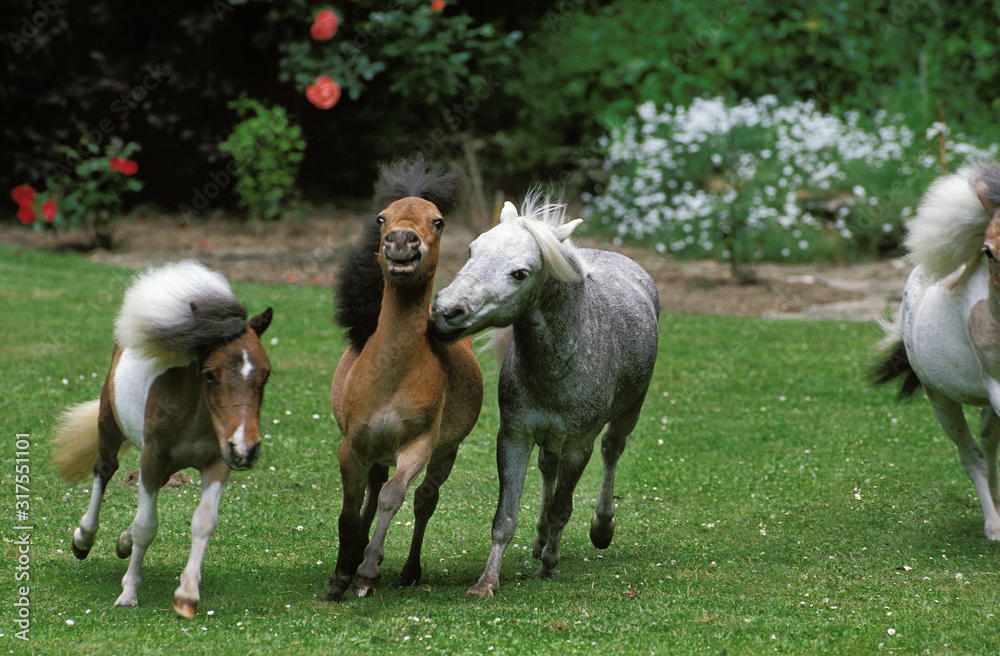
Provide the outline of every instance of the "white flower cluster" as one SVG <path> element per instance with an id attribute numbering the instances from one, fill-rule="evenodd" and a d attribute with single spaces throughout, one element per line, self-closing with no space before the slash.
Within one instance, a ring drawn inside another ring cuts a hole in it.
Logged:
<path id="1" fill-rule="evenodd" d="M 775 95 L 728 106 L 722 98 L 698 98 L 688 107 L 667 105 L 660 111 L 652 101 L 638 106 L 636 114 L 604 141 L 609 182 L 597 197 L 585 197 L 587 213 L 614 227 L 619 235 L 653 240 L 658 250 L 691 256 L 728 255 L 735 243 L 745 259 L 817 259 L 842 251 L 859 230 L 885 234 L 896 233 L 923 185 L 911 183 L 916 173 L 926 177 L 937 165 L 934 149 L 903 125 L 901 118 L 881 111 L 867 121 L 856 111 L 840 117 L 820 112 L 812 101 L 781 105 Z M 982 150 L 963 143 L 949 143 L 949 151 L 963 159 L 995 158 L 997 149 Z"/>

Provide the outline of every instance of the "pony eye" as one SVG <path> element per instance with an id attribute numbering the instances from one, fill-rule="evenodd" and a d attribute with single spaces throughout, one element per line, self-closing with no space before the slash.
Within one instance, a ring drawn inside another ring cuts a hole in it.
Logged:
<path id="1" fill-rule="evenodd" d="M 213 383 L 217 382 L 217 377 L 214 371 L 210 369 L 206 369 L 202 371 L 202 375 L 204 379 L 207 383 Z"/>
<path id="2" fill-rule="evenodd" d="M 526 279 L 529 275 L 529 271 L 525 269 L 520 269 L 511 273 L 511 275 L 514 279 L 518 281 L 522 281 Z"/>
<path id="3" fill-rule="evenodd" d="M 386 220 L 385 216 L 381 214 L 377 216 L 376 221 L 377 225 L 381 227 L 382 226 L 384 225 Z"/>
<path id="4" fill-rule="evenodd" d="M 437 218 L 432 221 L 432 224 L 436 230 L 440 232 L 443 228 L 445 224 L 444 220 L 441 218 Z"/>
<path id="5" fill-rule="evenodd" d="M 988 247 L 984 247 L 983 251 L 987 259 L 993 262 L 997 262 L 996 256 L 992 249 Z"/>

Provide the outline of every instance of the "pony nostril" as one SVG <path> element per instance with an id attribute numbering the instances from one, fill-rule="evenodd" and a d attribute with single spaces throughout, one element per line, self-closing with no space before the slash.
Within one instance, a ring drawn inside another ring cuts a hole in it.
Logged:
<path id="1" fill-rule="evenodd" d="M 450 322 L 461 318 L 469 314 L 469 309 L 467 305 L 461 304 L 445 311 L 443 314 L 444 319 Z"/>

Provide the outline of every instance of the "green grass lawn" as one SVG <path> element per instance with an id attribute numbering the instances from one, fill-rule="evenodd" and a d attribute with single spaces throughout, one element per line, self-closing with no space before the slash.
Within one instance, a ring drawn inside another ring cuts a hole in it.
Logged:
<path id="1" fill-rule="evenodd" d="M 530 550 L 541 482 L 534 466 L 529 472 L 517 534 L 506 554 L 498 597 L 481 603 L 464 598 L 485 564 L 496 497 L 496 367 L 491 355 L 482 356 L 487 391 L 482 417 L 461 451 L 427 535 L 422 585 L 404 590 L 395 587 L 410 539 L 412 504 L 404 505 L 387 540 L 382 586 L 375 598 L 322 603 L 336 555 L 336 523 L 341 497 L 335 452 L 341 439 L 329 411 L 329 383 L 345 342 L 332 322 L 330 292 L 316 287 L 234 284 L 252 314 L 272 304 L 276 317 L 264 340 L 274 368 L 261 418 L 268 432 L 255 470 L 232 473 L 203 569 L 199 615 L 192 622 L 179 619 L 169 607 L 190 546 L 189 523 L 200 492 L 197 484 L 160 494 L 160 533 L 146 557 L 138 609 L 113 609 L 126 564 L 114 556 L 114 540 L 135 514 L 136 488 L 120 482 L 138 463 L 132 453 L 108 489 L 96 546 L 87 561 L 77 561 L 69 551 L 71 534 L 88 501 L 89 481 L 69 487 L 48 467 L 49 441 L 60 409 L 97 396 L 108 366 L 113 319 L 132 272 L 63 256 L 0 248 L 0 409 L 6 434 L 0 476 L 6 508 L 0 649 L 20 654 L 175 654 L 191 648 L 226 654 L 360 653 L 635 654 L 877 653 L 992 654 L 1000 652 L 998 546 L 986 542 L 975 493 L 924 400 L 897 406 L 892 389 L 869 389 L 862 377 L 879 334 L 872 325 L 663 314 L 657 369 L 643 415 L 618 468 L 618 531 L 609 550 L 597 551 L 587 537 L 601 469 L 596 455 L 577 490 L 575 515 L 566 530 L 558 580 L 537 580 Z M 17 434 L 30 434 L 30 580 L 16 582 L 15 446 Z M 15 638 L 20 585 L 30 586 L 30 642 Z"/>

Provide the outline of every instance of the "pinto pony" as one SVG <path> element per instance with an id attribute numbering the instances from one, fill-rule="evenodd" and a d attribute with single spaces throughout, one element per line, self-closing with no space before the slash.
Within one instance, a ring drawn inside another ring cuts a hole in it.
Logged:
<path id="1" fill-rule="evenodd" d="M 961 462 L 978 495 L 984 518 L 984 533 L 989 540 L 1000 540 L 1000 490 L 997 457 L 1000 440 L 1000 262 L 1000 162 L 971 165 L 933 183 L 921 200 L 916 217 L 910 222 L 905 243 L 913 269 L 905 286 L 900 316 L 895 323 L 886 327 L 886 356 L 872 370 L 873 383 L 881 384 L 902 378 L 900 398 L 909 397 L 922 387 L 942 428 L 957 446 Z M 972 437 L 963 410 L 963 405 L 981 406 L 980 443 Z"/>
<path id="2" fill-rule="evenodd" d="M 243 470 L 253 467 L 260 450 L 259 414 L 270 365 L 259 338 L 272 320 L 271 308 L 247 320 L 247 310 L 235 299 L 224 277 L 191 260 L 154 269 L 140 276 L 127 291 L 116 325 L 111 367 L 99 399 L 69 408 L 64 414 L 55 441 L 54 462 L 61 476 L 74 483 L 93 470 L 94 479 L 90 504 L 73 536 L 72 551 L 79 560 L 87 557 L 94 543 L 105 486 L 119 467 L 118 456 L 133 445 L 140 449 L 139 497 L 136 518 L 115 544 L 118 557 L 131 559 L 115 606 L 136 606 L 142 560 L 158 529 L 156 500 L 160 489 L 178 470 L 192 466 L 202 473 L 202 496 L 192 521 L 192 547 L 175 594 L 174 610 L 184 618 L 194 618 L 197 609 L 202 560 L 210 536 L 216 525 L 219 501 L 230 469 Z"/>
<path id="3" fill-rule="evenodd" d="M 344 438 L 338 454 L 343 486 L 343 505 L 338 524 L 340 550 L 325 601 L 340 601 L 354 579 L 358 597 L 375 595 L 388 527 L 403 502 L 408 489 L 423 469 L 427 471 L 414 496 L 415 525 L 410 551 L 401 574 L 401 585 L 414 585 L 421 577 L 420 552 L 426 526 L 439 498 L 439 489 L 451 472 L 460 442 L 471 432 L 481 409 L 483 388 L 480 370 L 468 338 L 449 345 L 428 334 L 429 309 L 444 222 L 442 216 L 453 204 L 455 177 L 431 173 L 419 159 L 384 167 L 376 187 L 375 204 L 379 214 L 367 226 L 339 277 L 337 322 L 347 328 L 350 344 L 337 366 L 330 391 L 333 413 Z M 378 519 L 369 542 L 368 534 L 377 512 Z"/>
<path id="4" fill-rule="evenodd" d="M 532 555 L 541 561 L 538 577 L 554 578 L 560 557 L 560 539 L 572 512 L 574 490 L 592 454 L 597 435 L 607 426 L 600 444 L 605 470 L 590 530 L 591 541 L 599 550 L 609 547 L 615 528 L 614 480 L 617 463 L 636 424 L 651 380 L 657 351 L 659 300 L 654 282 L 644 270 L 627 257 L 612 252 L 575 248 L 568 239 L 581 220 L 565 223 L 564 206 L 541 203 L 538 196 L 530 193 L 520 212 L 508 201 L 502 211 L 499 225 L 478 237 L 470 246 L 469 259 L 452 284 L 440 292 L 433 305 L 432 320 L 435 334 L 452 341 L 487 327 L 511 327 L 498 333 L 500 370 L 499 391 L 500 426 L 497 441 L 499 501 L 492 527 L 492 546 L 481 580 L 467 592 L 474 598 L 492 597 L 498 588 L 501 560 L 516 528 L 518 508 L 531 452 L 538 444 L 538 466 L 543 478 L 543 491 Z"/>

